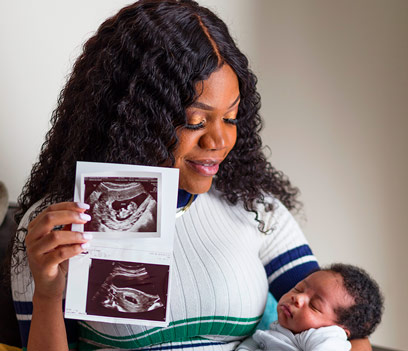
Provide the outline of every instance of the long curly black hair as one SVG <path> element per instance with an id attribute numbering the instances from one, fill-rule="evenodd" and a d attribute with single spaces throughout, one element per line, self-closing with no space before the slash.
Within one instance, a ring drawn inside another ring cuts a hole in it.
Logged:
<path id="1" fill-rule="evenodd" d="M 235 44 L 225 24 L 212 12 L 193 1 L 183 0 L 142 0 L 124 8 L 101 25 L 94 36 L 87 41 L 60 96 L 51 120 L 52 126 L 42 147 L 38 161 L 34 166 L 19 198 L 20 209 L 16 216 L 18 223 L 26 211 L 37 201 L 42 200 L 36 214 L 50 203 L 72 199 L 74 185 L 76 161 L 93 161 L 157 166 L 169 161 L 174 164 L 173 152 L 178 142 L 176 130 L 186 125 L 185 109 L 197 99 L 196 84 L 206 79 L 224 64 L 229 64 L 238 77 L 241 100 L 238 111 L 237 140 L 234 148 L 220 166 L 215 182 L 216 187 L 231 204 L 242 203 L 246 210 L 255 212 L 257 202 L 264 203 L 268 211 L 273 210 L 273 204 L 266 201 L 263 194 L 272 194 L 283 202 L 288 209 L 296 209 L 298 191 L 281 172 L 274 169 L 266 159 L 259 134 L 261 127 L 261 119 L 258 113 L 260 106 L 260 97 L 256 89 L 257 79 L 248 67 L 248 61 Z"/>

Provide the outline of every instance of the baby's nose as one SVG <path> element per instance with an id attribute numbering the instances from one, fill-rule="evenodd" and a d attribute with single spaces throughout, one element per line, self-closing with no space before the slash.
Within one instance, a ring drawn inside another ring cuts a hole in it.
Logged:
<path id="1" fill-rule="evenodd" d="M 305 294 L 300 293 L 292 296 L 292 301 L 297 308 L 302 307 L 305 302 L 306 298 Z"/>

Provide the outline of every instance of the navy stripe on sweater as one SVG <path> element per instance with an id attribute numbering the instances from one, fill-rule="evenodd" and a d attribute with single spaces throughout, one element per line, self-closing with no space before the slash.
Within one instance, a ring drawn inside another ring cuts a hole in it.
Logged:
<path id="1" fill-rule="evenodd" d="M 319 270 L 319 266 L 317 261 L 309 261 L 294 267 L 285 272 L 272 281 L 270 285 L 270 290 L 273 295 L 277 301 L 286 293 L 296 285 L 297 283 L 305 278 L 310 274 L 315 271 Z"/>
<path id="2" fill-rule="evenodd" d="M 285 265 L 298 259 L 306 256 L 313 255 L 312 251 L 308 245 L 302 245 L 286 252 L 278 256 L 265 266 L 265 269 L 268 277 L 281 268 Z"/>

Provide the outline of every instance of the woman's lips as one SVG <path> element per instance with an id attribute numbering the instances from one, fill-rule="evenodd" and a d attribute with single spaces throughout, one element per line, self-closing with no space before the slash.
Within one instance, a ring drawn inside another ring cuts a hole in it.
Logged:
<path id="1" fill-rule="evenodd" d="M 215 175 L 218 171 L 220 162 L 222 161 L 216 160 L 204 160 L 196 161 L 198 160 L 191 161 L 193 160 L 187 160 L 186 163 L 194 170 L 198 173 L 203 176 L 209 176 L 211 177 Z"/>

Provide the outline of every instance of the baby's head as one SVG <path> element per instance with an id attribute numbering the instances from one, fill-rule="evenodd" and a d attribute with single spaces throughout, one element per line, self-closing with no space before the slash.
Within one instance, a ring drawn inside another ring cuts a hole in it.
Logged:
<path id="1" fill-rule="evenodd" d="M 337 325 L 345 330 L 349 339 L 362 338 L 371 334 L 380 322 L 383 308 L 383 298 L 376 282 L 363 270 L 355 266 L 340 264 L 333 264 L 328 268 L 314 272 L 300 282 L 291 290 L 280 298 L 278 305 L 278 320 L 281 325 L 295 333 L 298 333 L 311 328 L 318 328 L 326 326 Z"/>

